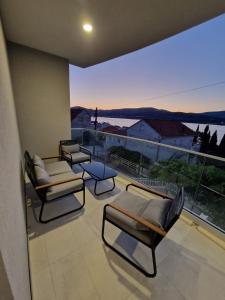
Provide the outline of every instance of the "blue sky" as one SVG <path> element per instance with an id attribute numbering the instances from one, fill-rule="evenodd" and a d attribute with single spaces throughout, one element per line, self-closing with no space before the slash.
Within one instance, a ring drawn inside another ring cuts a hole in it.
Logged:
<path id="1" fill-rule="evenodd" d="M 154 107 L 174 111 L 197 112 L 225 110 L 225 84 L 222 84 L 182 94 L 167 96 L 163 96 L 172 93 L 190 89 L 208 84 L 225 81 L 225 14 L 221 16 L 148 47 L 92 67 L 84 69 L 70 65 L 70 88 L 71 106 L 78 105 L 91 108 L 97 107 L 102 108 L 141 107 Z"/>

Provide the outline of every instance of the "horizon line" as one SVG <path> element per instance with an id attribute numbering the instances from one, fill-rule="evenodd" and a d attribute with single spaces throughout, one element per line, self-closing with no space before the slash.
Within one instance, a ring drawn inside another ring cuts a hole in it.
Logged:
<path id="1" fill-rule="evenodd" d="M 175 111 L 161 108 L 157 108 L 152 106 L 141 106 L 136 107 L 128 107 L 110 108 L 98 108 L 98 110 L 115 110 L 132 109 L 154 109 L 164 111 L 176 113 L 185 113 L 194 114 L 214 112 L 220 112 L 225 111 L 225 109 L 223 110 L 204 111 L 199 112 L 187 111 Z M 95 110 L 96 108 L 97 107 L 92 107 L 94 108 L 79 105 L 71 106 L 70 104 L 70 108 L 77 107 L 85 108 L 86 109 Z"/>

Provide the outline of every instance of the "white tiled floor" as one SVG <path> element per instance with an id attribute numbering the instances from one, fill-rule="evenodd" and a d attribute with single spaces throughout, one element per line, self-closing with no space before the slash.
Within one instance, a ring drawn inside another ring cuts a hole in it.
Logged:
<path id="1" fill-rule="evenodd" d="M 114 199 L 125 187 L 122 179 L 118 177 L 115 190 L 100 197 L 93 196 L 93 186 L 91 181 L 87 183 L 86 204 L 84 211 L 79 215 L 70 216 L 48 224 L 40 224 L 34 220 L 31 206 L 28 214 L 30 238 L 29 244 L 33 294 L 34 300 L 77 300 L 82 299 L 89 300 L 102 299 L 106 300 L 115 299 L 121 300 L 150 299 L 169 299 L 174 300 L 179 299 L 202 300 L 213 299 L 220 300 L 225 299 L 225 251 L 198 231 L 195 227 L 189 225 L 181 219 L 177 222 L 168 235 L 157 248 L 156 253 L 158 269 L 158 275 L 155 279 L 145 277 L 105 246 L 101 239 L 101 226 L 103 206 Z M 132 240 L 128 240 L 127 236 L 116 231 L 112 227 L 107 226 L 107 233 L 110 240 L 114 241 L 126 251 L 132 250 L 132 256 L 139 259 L 147 266 L 151 266 L 151 258 L 147 258 L 148 253 L 145 248 L 138 245 Z M 56 213 L 62 209 L 62 203 L 59 202 L 49 206 L 49 212 Z M 63 205 L 69 207 L 73 199 L 69 198 Z M 38 202 L 34 201 L 35 212 L 39 211 Z"/>

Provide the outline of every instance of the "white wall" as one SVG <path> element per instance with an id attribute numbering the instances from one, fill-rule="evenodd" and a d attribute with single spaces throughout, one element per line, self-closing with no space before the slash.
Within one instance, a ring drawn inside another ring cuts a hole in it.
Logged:
<path id="1" fill-rule="evenodd" d="M 5 42 L 0 18 L 0 299 L 5 300 L 13 299 L 20 300 L 25 300 L 30 299 L 28 264 L 27 241 L 24 207 L 23 178 L 22 172 L 20 144 L 12 90 L 9 71 Z"/>
<path id="2" fill-rule="evenodd" d="M 119 147 L 126 147 L 127 139 L 122 137 L 119 137 L 111 135 L 106 135 L 106 137 L 104 145 L 105 148 L 108 149 L 114 146 Z"/>
<path id="3" fill-rule="evenodd" d="M 152 128 L 142 120 L 127 129 L 127 135 L 129 136 L 138 138 L 148 140 L 157 141 L 157 142 L 161 140 L 161 136 Z"/>
<path id="4" fill-rule="evenodd" d="M 187 149 L 191 150 L 190 149 L 192 148 L 193 136 L 177 136 L 179 137 L 169 138 L 162 139 L 161 143 L 162 143 L 179 147 Z"/>
<path id="5" fill-rule="evenodd" d="M 23 151 L 26 149 L 33 153 L 37 153 L 42 156 L 46 156 L 58 154 L 58 144 L 60 139 L 69 139 L 71 135 L 70 106 L 69 93 L 69 65 L 67 60 L 36 50 L 15 44 L 9 43 L 9 57 L 16 107 L 22 147 Z"/>

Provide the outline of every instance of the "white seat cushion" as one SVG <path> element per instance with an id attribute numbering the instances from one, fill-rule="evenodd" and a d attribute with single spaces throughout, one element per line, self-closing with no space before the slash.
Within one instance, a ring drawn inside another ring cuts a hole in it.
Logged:
<path id="1" fill-rule="evenodd" d="M 55 161 L 57 162 L 53 162 L 45 164 L 45 169 L 50 176 L 56 175 L 64 173 L 71 172 L 71 168 L 70 167 L 66 161 Z"/>
<path id="2" fill-rule="evenodd" d="M 84 153 L 80 152 L 76 153 L 71 153 L 72 157 L 72 162 L 75 163 L 80 163 L 86 161 L 90 159 L 90 156 Z M 69 155 L 64 155 L 69 159 L 71 159 L 71 156 Z"/>
<path id="3" fill-rule="evenodd" d="M 79 190 L 83 187 L 83 180 L 79 179 L 66 183 L 61 184 L 54 186 L 51 187 L 51 191 L 48 191 L 46 195 L 46 200 L 50 201 L 51 200 L 55 199 L 70 193 L 73 193 Z M 65 180 L 74 179 L 78 177 L 71 171 L 71 172 L 64 173 L 52 176 L 50 176 L 51 180 L 51 184 L 52 183 Z"/>

